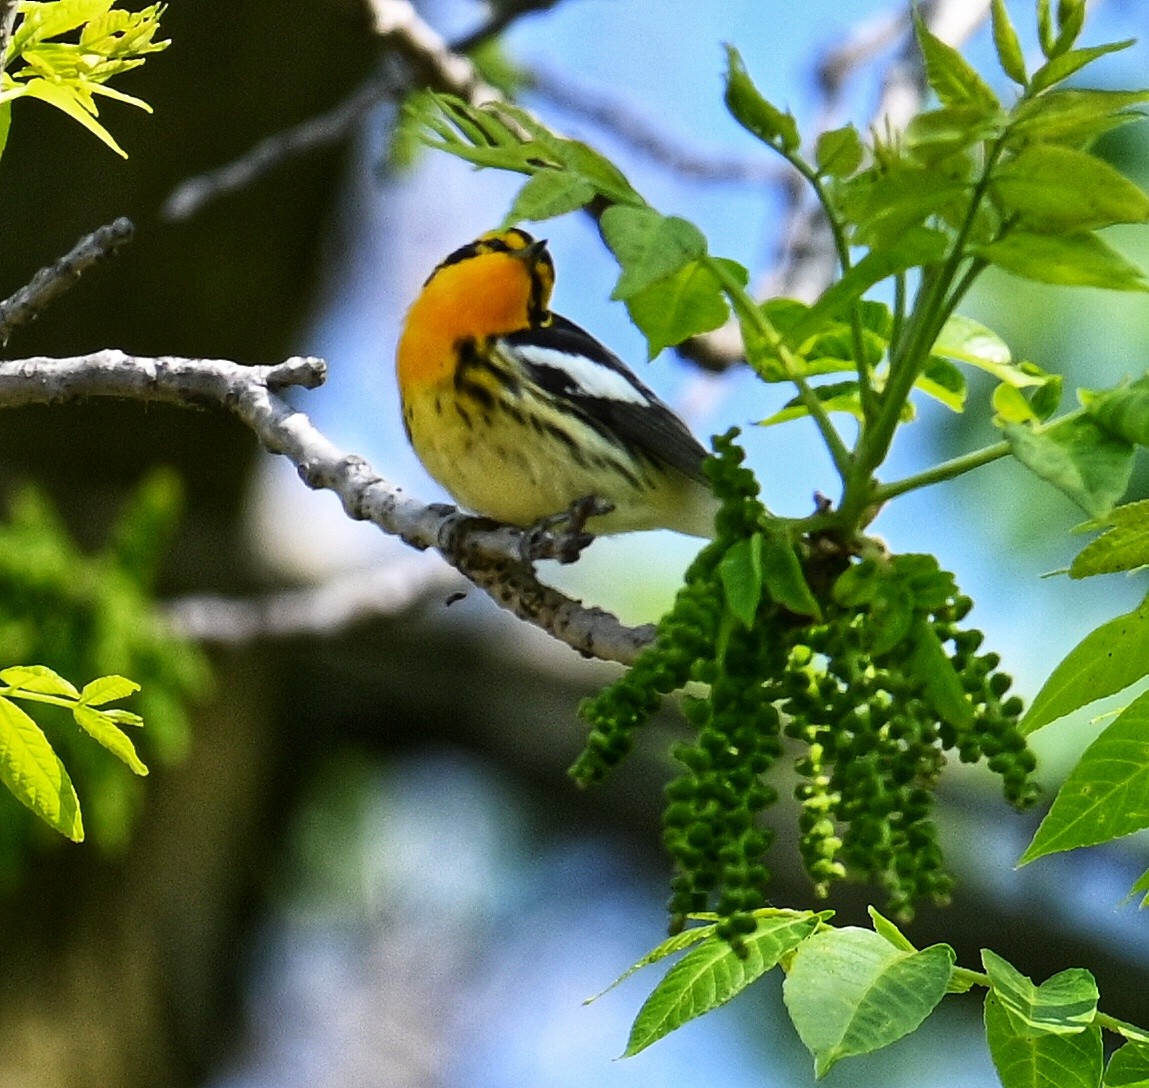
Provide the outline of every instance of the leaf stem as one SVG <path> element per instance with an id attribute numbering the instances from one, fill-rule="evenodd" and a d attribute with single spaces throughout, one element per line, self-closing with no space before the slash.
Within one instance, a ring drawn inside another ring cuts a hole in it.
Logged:
<path id="1" fill-rule="evenodd" d="M 844 484 L 852 473 L 852 455 L 830 418 L 824 406 L 801 371 L 801 365 L 773 325 L 754 303 L 741 284 L 719 261 L 707 256 L 705 262 L 718 278 L 723 289 L 733 305 L 742 323 L 750 326 L 757 335 L 780 360 L 787 377 L 797 388 L 801 401 L 818 427 L 833 459 L 836 468 Z"/>
<path id="2" fill-rule="evenodd" d="M 38 692 L 29 691 L 16 686 L 0 690 L 0 697 L 39 702 L 64 707 L 69 709 L 77 705 L 80 697 L 59 696 Z"/>
<path id="3" fill-rule="evenodd" d="M 879 490 L 873 475 L 887 456 L 907 401 L 943 325 L 987 263 L 977 257 L 962 271 L 963 262 L 967 261 L 966 244 L 972 232 L 978 211 L 987 192 L 994 167 L 1004 148 L 1004 136 L 990 145 L 981 174 L 972 191 L 968 208 L 946 259 L 940 266 L 925 266 L 912 309 L 899 338 L 891 342 L 890 375 L 877 419 L 864 427 L 856 448 L 852 475 L 848 481 L 841 508 L 844 524 L 849 526 L 861 520 L 866 510 L 871 508 Z"/>
<path id="4" fill-rule="evenodd" d="M 982 448 L 937 464 L 930 469 L 887 484 L 879 484 L 872 490 L 871 501 L 875 503 L 883 503 L 898 495 L 949 480 L 1006 456 L 1012 451 L 1008 441 L 1003 440 Z"/>
<path id="5" fill-rule="evenodd" d="M 849 272 L 852 266 L 845 227 L 837 215 L 817 169 L 796 154 L 779 149 L 784 157 L 811 187 L 826 219 L 834 244 L 842 275 Z M 873 419 L 878 411 L 878 403 L 875 397 L 871 373 L 866 361 L 862 325 L 857 302 L 850 307 L 850 321 L 853 351 L 857 365 L 859 384 L 859 395 L 864 417 L 868 420 Z"/>

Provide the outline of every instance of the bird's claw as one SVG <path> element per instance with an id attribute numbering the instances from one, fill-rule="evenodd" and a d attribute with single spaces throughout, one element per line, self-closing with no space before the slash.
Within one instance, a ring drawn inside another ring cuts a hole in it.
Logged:
<path id="1" fill-rule="evenodd" d="M 612 504 L 592 494 L 574 501 L 567 510 L 539 519 L 535 524 L 524 530 L 520 545 L 520 553 L 525 563 L 548 558 L 565 564 L 574 562 L 594 540 L 594 535 L 585 529 L 589 519 L 609 513 L 614 509 Z"/>

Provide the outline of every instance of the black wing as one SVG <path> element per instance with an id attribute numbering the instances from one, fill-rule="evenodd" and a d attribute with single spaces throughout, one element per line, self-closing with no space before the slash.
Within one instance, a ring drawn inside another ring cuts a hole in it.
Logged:
<path id="1" fill-rule="evenodd" d="M 583 328 L 555 313 L 550 324 L 505 335 L 501 340 L 513 351 L 528 375 L 542 389 L 574 411 L 607 438 L 658 463 L 669 465 L 691 478 L 705 482 L 700 466 L 707 453 L 681 420 L 612 353 Z"/>

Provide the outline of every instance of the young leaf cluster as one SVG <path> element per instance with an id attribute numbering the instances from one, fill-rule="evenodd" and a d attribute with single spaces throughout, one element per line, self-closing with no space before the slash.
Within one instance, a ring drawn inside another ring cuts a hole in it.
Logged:
<path id="1" fill-rule="evenodd" d="M 625 972 L 613 986 L 641 969 L 689 948 L 651 992 L 634 1022 L 624 1056 L 634 1055 L 685 1023 L 729 1001 L 758 978 L 778 967 L 784 971 L 783 998 L 794 1028 L 814 1060 L 815 1075 L 821 1077 L 842 1059 L 874 1052 L 915 1031 L 947 995 L 965 994 L 974 987 L 985 988 L 984 1013 L 987 1045 L 1004 1088 L 1025 1088 L 1037 1084 L 1095 1086 L 1142 1084 L 1149 1075 L 1149 1033 L 1100 1012 L 1098 985 L 1088 970 L 1070 967 L 1037 986 L 1000 955 L 983 948 L 981 972 L 956 966 L 954 949 L 943 943 L 919 950 L 892 923 L 871 908 L 874 929 L 830 926 L 831 914 L 765 908 L 752 912 L 753 928 L 744 936 L 742 956 L 723 940 L 712 916 L 698 916 L 699 924 L 666 941 Z M 1105 1063 L 1102 1029 L 1112 1032 L 1122 1044 Z"/>
<path id="2" fill-rule="evenodd" d="M 115 0 L 22 0 L 18 5 L 18 18 L 7 48 L 0 85 L 0 155 L 6 142 L 13 100 L 32 97 L 55 107 L 87 129 L 118 154 L 126 158 L 126 153 L 99 120 L 98 95 L 152 112 L 146 102 L 108 85 L 108 81 L 144 63 L 146 55 L 166 49 L 170 42 L 156 39 L 165 5 L 159 2 L 134 13 L 114 7 Z"/>
<path id="3" fill-rule="evenodd" d="M 207 687 L 207 663 L 196 647 L 170 632 L 155 608 L 152 586 L 180 506 L 178 482 L 170 472 L 158 472 L 145 480 L 119 516 L 101 553 L 87 554 L 76 546 L 58 515 L 37 491 L 17 492 L 0 527 L 0 661 L 48 661 L 59 676 L 131 676 L 142 689 L 136 697 L 138 714 L 148 722 L 147 740 L 154 758 L 170 762 L 185 750 L 188 733 L 186 702 Z M 134 780 L 80 733 L 86 730 L 139 773 L 119 726 L 135 724 L 135 718 L 105 711 L 103 706 L 126 681 L 93 681 L 74 698 L 69 682 L 31 678 L 19 684 L 20 693 L 37 690 L 29 685 L 51 683 L 53 691 L 40 692 L 38 718 L 52 738 L 52 746 L 85 800 L 84 821 L 89 837 L 107 848 L 125 840 L 142 798 Z M 20 873 L 34 826 L 4 792 L 0 793 L 0 879 L 10 880 Z"/>
<path id="4" fill-rule="evenodd" d="M 134 745 L 121 726 L 143 727 L 141 716 L 120 708 L 105 708 L 105 704 L 118 700 L 139 690 L 139 685 L 121 676 L 104 676 L 90 682 L 81 690 L 44 665 L 13 666 L 0 671 L 0 780 L 13 796 L 55 830 L 76 842 L 85 838 L 79 801 L 69 774 L 40 726 L 15 700 L 64 707 L 71 713 L 76 725 L 124 763 L 138 776 L 149 772 L 136 753 Z"/>

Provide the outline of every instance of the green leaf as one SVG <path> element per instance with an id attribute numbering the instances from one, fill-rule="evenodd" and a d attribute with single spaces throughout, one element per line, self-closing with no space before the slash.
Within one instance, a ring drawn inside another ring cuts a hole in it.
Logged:
<path id="1" fill-rule="evenodd" d="M 1058 55 L 1071 48 L 1077 39 L 1084 24 L 1085 14 L 1085 0 L 1059 0 L 1057 12 L 1058 33 L 1053 50 L 1054 54 Z"/>
<path id="2" fill-rule="evenodd" d="M 913 13 L 915 31 L 922 54 L 927 79 L 931 88 L 945 106 L 973 106 L 984 114 L 994 113 L 1001 107 L 998 99 L 973 67 L 953 48 L 932 33 L 915 7 Z"/>
<path id="3" fill-rule="evenodd" d="M 9 699 L 0 697 L 0 779 L 18 800 L 53 828 L 73 841 L 82 841 L 84 834 L 78 798 L 67 772 L 42 731 L 28 714 Z"/>
<path id="4" fill-rule="evenodd" d="M 1144 1046 L 1149 1044 L 1149 1031 L 1136 1026 L 1112 1016 L 1108 1016 L 1106 1025 L 1108 1029 L 1123 1036 L 1127 1040 L 1132 1041 Z"/>
<path id="5" fill-rule="evenodd" d="M 993 174 L 992 189 L 1008 214 L 1016 214 L 1037 229 L 1061 232 L 1087 231 L 1118 223 L 1141 223 L 1149 221 L 1149 197 L 1139 187 L 1110 165 L 1090 153 L 1052 144 L 1035 143 L 1027 145 Z"/>
<path id="6" fill-rule="evenodd" d="M 1125 123 L 1144 118 L 1140 112 L 1132 111 L 1130 107 L 1149 101 L 1149 91 L 1119 91 L 1071 88 L 1051 91 L 1024 101 L 1018 105 L 1010 129 L 1012 139 L 1064 143 L 1071 146 L 1084 146 L 1111 129 Z"/>
<path id="7" fill-rule="evenodd" d="M 1056 720 L 1097 700 L 1119 692 L 1149 673 L 1149 599 L 1135 610 L 1107 622 L 1085 636 L 1056 667 L 1031 704 L 1021 723 L 1022 733 L 1029 734 Z"/>
<path id="8" fill-rule="evenodd" d="M 108 675 L 94 680 L 87 684 L 79 694 L 79 701 L 90 706 L 98 706 L 125 698 L 140 690 L 140 685 L 129 679 L 116 675 Z"/>
<path id="9" fill-rule="evenodd" d="M 1100 392 L 1081 390 L 1079 396 L 1088 413 L 1109 433 L 1137 445 L 1149 445 L 1149 376 L 1144 376 L 1133 382 Z"/>
<path id="10" fill-rule="evenodd" d="M 728 549 L 719 564 L 718 569 L 729 611 L 748 629 L 753 628 L 762 596 L 763 582 L 762 555 L 763 535 L 756 532 L 753 536 L 739 540 Z"/>
<path id="11" fill-rule="evenodd" d="M 581 208 L 590 203 L 598 192 L 589 179 L 561 170 L 541 167 L 538 172 L 531 176 L 519 191 L 503 223 L 504 228 L 524 220 L 539 221 L 560 216 Z"/>
<path id="12" fill-rule="evenodd" d="M 838 1060 L 850 1056 L 868 1053 L 895 1042 L 918 1027 L 944 996 L 954 960 L 953 949 L 937 944 L 919 952 L 907 952 L 897 948 L 875 932 L 852 926 L 815 933 L 798 948 L 783 986 L 784 1001 L 802 1042 L 815 1058 L 815 1076 L 822 1077 Z"/>
<path id="13" fill-rule="evenodd" d="M 977 106 L 959 105 L 943 107 L 917 114 L 908 124 L 905 131 L 905 146 L 912 151 L 913 160 L 925 164 L 940 164 L 976 144 L 1001 135 L 1007 116 L 998 112 L 987 114 Z"/>
<path id="14" fill-rule="evenodd" d="M 0 104 L 0 157 L 2 157 L 7 141 L 10 129 L 11 115 L 11 102 L 6 101 Z"/>
<path id="15" fill-rule="evenodd" d="M 725 939 L 715 936 L 710 937 L 675 964 L 643 1004 L 632 1027 L 624 1057 L 632 1056 L 680 1026 L 728 1001 L 810 939 L 820 923 L 820 917 L 810 912 L 789 912 L 775 916 L 759 917 L 757 929 L 743 940 L 743 955 L 739 955 Z"/>
<path id="16" fill-rule="evenodd" d="M 1038 416 L 1021 390 L 1007 383 L 999 383 L 992 392 L 991 401 L 995 413 L 994 424 L 1000 427 L 1009 424 L 1034 423 L 1039 422 Z"/>
<path id="17" fill-rule="evenodd" d="M 941 232 L 922 227 L 910 229 L 892 247 L 872 250 L 829 288 L 820 297 L 786 332 L 785 342 L 795 348 L 842 314 L 870 288 L 883 280 L 908 269 L 933 263 L 943 258 L 948 240 Z"/>
<path id="18" fill-rule="evenodd" d="M 1043 52 L 1047 58 L 1053 55 L 1054 47 L 1056 43 L 1056 32 L 1049 0 L 1037 0 L 1037 18 L 1039 43 Z"/>
<path id="19" fill-rule="evenodd" d="M 746 270 L 735 262 L 717 258 L 691 261 L 673 275 L 654 284 L 625 301 L 631 318 L 648 339 L 648 357 L 652 359 L 664 348 L 675 345 L 692 336 L 718 328 L 730 315 L 722 290 L 719 275 L 705 263 L 710 260 L 718 261 L 745 283 L 747 275 Z"/>
<path id="20" fill-rule="evenodd" d="M 1034 371 L 1042 374 L 1041 384 L 1032 388 L 1028 395 L 1030 405 L 1038 420 L 1044 422 L 1051 417 L 1060 405 L 1062 394 L 1063 379 L 1061 375 L 1043 373 L 1034 364 L 1022 363 L 1020 369 L 1027 373 Z"/>
<path id="21" fill-rule="evenodd" d="M 899 245 L 907 231 L 934 217 L 945 216 L 955 219 L 968 213 L 972 168 L 968 154 L 954 157 L 942 164 L 913 162 L 901 156 L 862 172 L 836 185 L 838 202 L 845 216 L 856 224 L 851 242 L 879 251 Z"/>
<path id="22" fill-rule="evenodd" d="M 854 380 L 815 386 L 813 392 L 818 401 L 827 412 L 837 412 L 849 414 L 860 420 L 864 414 L 862 409 L 858 382 Z M 809 416 L 809 409 L 799 395 L 786 402 L 780 410 L 759 422 L 760 426 L 767 427 Z"/>
<path id="23" fill-rule="evenodd" d="M 946 654 L 933 627 L 924 616 L 915 615 L 911 627 L 912 649 L 910 663 L 913 677 L 922 685 L 923 694 L 939 718 L 961 732 L 972 727 L 974 720 L 973 708 L 952 661 Z"/>
<path id="24" fill-rule="evenodd" d="M 37 98 L 57 108 L 94 134 L 108 147 L 126 160 L 127 154 L 106 129 L 95 118 L 95 107 L 86 104 L 70 86 L 51 82 L 43 79 L 34 79 L 25 84 L 25 93 L 30 97 Z"/>
<path id="25" fill-rule="evenodd" d="M 815 158 L 819 174 L 837 178 L 847 177 L 855 172 L 862 162 L 864 149 L 859 134 L 852 124 L 841 128 L 825 131 L 816 139 Z"/>
<path id="26" fill-rule="evenodd" d="M 1087 544 L 1072 561 L 1069 572 L 1071 578 L 1078 579 L 1096 575 L 1136 570 L 1149 565 L 1149 499 L 1116 507 L 1104 519 L 1088 524 L 1087 529 L 1102 529 L 1101 535 Z"/>
<path id="27" fill-rule="evenodd" d="M 705 236 L 693 224 L 682 218 L 662 215 L 653 209 L 616 205 L 607 209 L 600 219 L 604 238 L 618 260 L 622 271 L 611 297 L 615 299 L 628 299 L 678 272 L 685 266 L 703 256 L 707 248 Z"/>
<path id="28" fill-rule="evenodd" d="M 821 609 L 809 586 L 800 560 L 793 544 L 786 535 L 766 534 L 762 539 L 762 577 L 770 598 L 797 615 L 821 618 Z"/>
<path id="29" fill-rule="evenodd" d="M 1081 968 L 1072 968 L 1056 973 L 1038 987 L 1001 957 L 988 949 L 982 949 L 982 962 L 989 977 L 994 994 L 1013 1021 L 1018 1032 L 1025 1035 L 1054 1034 L 1070 1035 L 1082 1032 L 1092 1024 L 1096 1015 L 1099 996 L 1096 981 L 1090 972 Z"/>
<path id="30" fill-rule="evenodd" d="M 874 906 L 868 905 L 867 911 L 873 922 L 875 931 L 896 948 L 906 952 L 917 952 L 916 947 L 905 937 L 894 923 L 880 914 Z"/>
<path id="31" fill-rule="evenodd" d="M 550 132 L 527 112 L 502 101 L 475 106 L 455 96 L 427 91 L 408 97 L 404 108 L 421 129 L 423 142 L 431 148 L 446 151 L 479 167 L 488 167 L 535 175 L 545 170 L 561 170 L 583 187 L 590 186 L 610 202 L 643 206 L 644 202 L 617 167 L 598 152 L 579 141 L 562 138 Z M 543 192 L 528 193 L 527 200 L 555 195 L 546 191 L 542 182 Z"/>
<path id="32" fill-rule="evenodd" d="M 1149 1047 L 1129 1041 L 1114 1053 L 1110 1059 L 1105 1071 L 1102 1083 L 1104 1088 L 1149 1088 Z"/>
<path id="33" fill-rule="evenodd" d="M 1004 433 L 1014 456 L 1035 474 L 1060 490 L 1092 517 L 1102 517 L 1110 511 L 1127 489 L 1133 462 L 1133 445 L 1110 434 L 1089 417 L 1067 417 L 1063 421 L 1041 429 L 1018 423 L 1006 423 Z"/>
<path id="34" fill-rule="evenodd" d="M 714 934 L 717 928 L 716 924 L 709 924 L 684 929 L 663 941 L 654 949 L 630 966 L 603 990 L 590 998 L 584 999 L 583 1004 L 587 1005 L 599 999 L 636 973 L 646 967 L 687 948 Z"/>
<path id="35" fill-rule="evenodd" d="M 1097 1088 L 1101 1080 L 1103 1061 L 1103 1047 L 1100 1027 L 1093 1026 L 1073 1035 L 1026 1035 L 1019 1032 L 1014 1021 L 1005 1011 L 992 990 L 987 995 L 985 1003 L 986 1034 L 992 1059 L 1004 1088 L 1053 1088 Z"/>
<path id="36" fill-rule="evenodd" d="M 1031 78 L 1029 90 L 1031 94 L 1035 94 L 1065 80 L 1078 71 L 1102 56 L 1129 48 L 1136 43 L 1136 39 L 1128 39 L 1123 41 L 1087 48 L 1065 52 L 1053 57 L 1035 72 Z"/>
<path id="37" fill-rule="evenodd" d="M 1010 19 L 1003 0 L 992 0 L 992 15 L 993 37 L 998 58 L 1003 70 L 1008 77 L 1023 87 L 1027 84 L 1027 77 L 1024 56 L 1016 31 Z"/>
<path id="38" fill-rule="evenodd" d="M 124 763 L 137 775 L 144 776 L 148 774 L 148 769 L 138 757 L 133 744 L 129 737 L 120 730 L 112 719 L 106 713 L 79 702 L 72 709 L 75 720 L 89 735 Z"/>
<path id="39" fill-rule="evenodd" d="M 967 317 L 955 314 L 950 317 L 943 326 L 932 349 L 933 354 L 968 363 L 982 368 L 1005 381 L 1016 372 L 1009 347 L 997 334 L 982 324 Z M 1030 379 L 1034 383 L 1039 379 Z"/>
<path id="40" fill-rule="evenodd" d="M 766 100 L 752 82 L 739 53 L 732 45 L 726 44 L 727 64 L 725 102 L 730 112 L 739 123 L 756 137 L 786 154 L 796 151 L 801 143 L 797 125 L 792 115 L 779 109 Z"/>
<path id="41" fill-rule="evenodd" d="M 1019 863 L 1024 864 L 1048 854 L 1109 841 L 1149 826 L 1149 692 L 1132 702 L 1088 747 L 1060 790 Z"/>
<path id="42" fill-rule="evenodd" d="M 23 18 L 13 34 L 11 45 L 13 55 L 18 55 L 39 42 L 71 31 L 107 12 L 114 0 L 60 0 L 60 2 L 28 4 L 23 5 Z"/>
<path id="43" fill-rule="evenodd" d="M 46 666 L 37 665 L 13 666 L 0 671 L 0 681 L 17 690 L 74 698 L 78 697 L 79 693 L 73 684 Z"/>
<path id="44" fill-rule="evenodd" d="M 1050 284 L 1073 286 L 1090 286 L 1118 290 L 1134 290 L 1143 291 L 1148 289 L 1142 271 L 1094 234 L 1051 235 L 1016 229 L 996 241 L 973 247 L 979 256 L 1018 276 Z"/>
<path id="45" fill-rule="evenodd" d="M 836 581 L 832 592 L 834 600 L 848 607 L 864 606 L 867 614 L 863 633 L 871 654 L 877 658 L 887 653 L 909 636 L 915 612 L 915 597 L 912 587 L 888 567 L 865 563 L 856 563 L 845 570 Z"/>
<path id="46" fill-rule="evenodd" d="M 1118 906 L 1123 906 L 1130 900 L 1138 895 L 1142 896 L 1138 909 L 1145 909 L 1149 904 L 1149 869 L 1135 881 L 1128 894 Z M 1149 1035 L 1145 1041 L 1149 1043 Z"/>
<path id="47" fill-rule="evenodd" d="M 931 355 L 915 383 L 915 387 L 955 412 L 963 412 L 965 404 L 967 391 L 967 384 L 964 376 L 960 370 L 947 360 Z"/>

